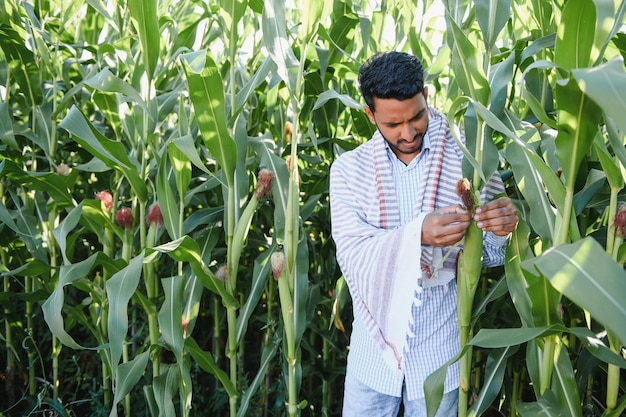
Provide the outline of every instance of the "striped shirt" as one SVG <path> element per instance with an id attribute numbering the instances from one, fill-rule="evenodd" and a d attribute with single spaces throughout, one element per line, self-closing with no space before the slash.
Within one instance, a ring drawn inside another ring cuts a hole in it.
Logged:
<path id="1" fill-rule="evenodd" d="M 364 384 L 377 391 L 392 396 L 400 397 L 405 382 L 409 401 L 424 397 L 423 384 L 426 377 L 439 368 L 459 352 L 459 342 L 456 318 L 456 281 L 452 280 L 442 285 L 432 287 L 415 296 L 421 301 L 421 305 L 412 307 L 413 324 L 411 330 L 415 337 L 410 337 L 403 372 L 399 374 L 390 369 L 386 364 L 363 324 L 356 315 L 353 324 L 347 370 Z M 430 150 L 430 138 L 426 133 L 421 153 L 407 165 L 400 161 L 387 145 L 387 154 L 390 162 L 400 214 L 401 223 L 405 224 L 412 220 L 415 214 L 415 207 L 424 169 Z M 503 244 L 506 239 L 488 233 L 485 237 L 485 266 L 502 264 L 504 260 Z M 444 390 L 448 392 L 458 388 L 459 368 L 457 363 L 448 369 Z M 416 279 L 421 278 L 421 272 L 416 270 Z M 445 249 L 434 248 L 444 254 Z"/>

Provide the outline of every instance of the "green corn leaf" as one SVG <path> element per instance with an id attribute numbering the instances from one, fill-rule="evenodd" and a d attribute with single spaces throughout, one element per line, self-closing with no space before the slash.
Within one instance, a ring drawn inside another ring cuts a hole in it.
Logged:
<path id="1" fill-rule="evenodd" d="M 139 37 L 142 53 L 144 66 L 150 80 L 154 76 L 159 57 L 160 45 L 160 32 L 158 23 L 157 8 L 158 4 L 157 0 L 127 0 L 128 8 Z"/>
<path id="2" fill-rule="evenodd" d="M 196 362 L 203 370 L 212 374 L 218 379 L 230 398 L 237 396 L 237 391 L 230 380 L 228 375 L 215 364 L 213 356 L 210 352 L 203 351 L 192 337 L 185 338 L 185 349 L 193 358 Z"/>
<path id="3" fill-rule="evenodd" d="M 575 194 L 573 201 L 574 211 L 576 215 L 581 214 L 591 201 L 596 198 L 598 194 L 607 182 L 607 176 L 605 171 L 597 169 L 589 169 L 587 176 L 586 181 L 582 189 Z"/>
<path id="4" fill-rule="evenodd" d="M 307 45 L 315 35 L 318 26 L 322 20 L 322 16 L 325 10 L 328 13 L 332 7 L 329 7 L 330 2 L 326 2 L 317 0 L 302 0 L 302 22 L 300 29 L 299 36 L 302 42 L 302 45 Z"/>
<path id="5" fill-rule="evenodd" d="M 592 332 L 588 329 L 579 327 L 569 329 L 559 324 L 549 326 L 500 329 L 493 329 L 483 328 L 464 346 L 458 354 L 426 378 L 424 385 L 428 416 L 434 416 L 442 397 L 448 367 L 458 361 L 473 346 L 492 349 L 504 349 L 521 345 L 525 343 L 533 344 L 535 339 L 540 339 L 552 335 L 570 332 L 576 336 L 589 352 L 601 360 L 626 369 L 626 362 L 618 355 L 613 352 Z M 535 365 L 541 361 L 534 359 L 528 362 Z"/>
<path id="6" fill-rule="evenodd" d="M 236 157 L 235 180 L 234 185 L 229 191 L 233 193 L 232 200 L 240 203 L 235 205 L 235 218 L 239 218 L 243 203 L 248 198 L 250 187 L 250 177 L 247 159 L 249 155 L 248 137 L 248 125 L 249 121 L 244 117 L 238 117 L 234 127 L 234 139 L 236 146 Z M 226 196 L 226 189 L 224 193 Z"/>
<path id="7" fill-rule="evenodd" d="M 626 13 L 626 2 L 602 1 L 594 1 L 597 15 L 597 21 L 594 44 L 591 53 L 591 61 L 596 66 L 600 64 L 603 58 L 605 58 L 604 53 L 610 43 L 619 32 L 623 32 L 622 27 Z M 604 24 L 607 22 L 612 22 L 612 24 Z"/>
<path id="8" fill-rule="evenodd" d="M 579 87 L 573 78 L 558 81 L 555 92 L 558 110 L 558 133 L 556 141 L 556 155 L 562 164 L 567 190 L 573 190 L 578 169 L 594 138 L 601 118 L 601 113 L 598 107 Z M 557 39 L 555 49 L 555 62 L 559 67 L 569 70 L 587 67 L 590 61 L 590 55 L 594 40 L 596 11 L 592 0 L 583 0 L 575 2 L 568 2 L 564 7 L 561 23 L 557 32 Z"/>
<path id="9" fill-rule="evenodd" d="M 593 68 L 578 69 L 571 71 L 578 84 L 582 92 L 590 97 L 619 128 L 622 132 L 626 132 L 626 119 L 623 114 L 626 114 L 626 99 L 622 93 L 626 90 L 626 72 L 624 68 L 624 59 L 620 56 L 608 62 Z"/>
<path id="10" fill-rule="evenodd" d="M 602 340 L 603 336 L 602 334 L 597 334 L 586 327 L 573 327 L 568 329 L 568 332 L 574 335 L 593 356 L 603 362 L 614 365 L 623 369 L 626 368 L 626 362 L 621 355 L 612 351 L 608 345 L 608 342 Z"/>
<path id="11" fill-rule="evenodd" d="M 508 290 L 514 305 L 525 327 L 532 327 L 534 323 L 532 311 L 532 301 L 527 290 L 528 286 L 524 272 L 521 266 L 521 262 L 533 256 L 528 244 L 528 240 L 530 232 L 529 226 L 525 221 L 521 220 L 512 235 L 510 242 L 506 247 L 506 257 L 507 261 L 504 266 Z"/>
<path id="12" fill-rule="evenodd" d="M 109 417 L 117 417 L 117 405 L 126 395 L 130 393 L 132 389 L 139 381 L 142 377 L 149 359 L 150 357 L 150 352 L 146 351 L 138 355 L 130 361 L 122 364 L 118 366 L 115 376 L 115 391 L 113 403 Z"/>
<path id="13" fill-rule="evenodd" d="M 166 253 L 176 261 L 189 263 L 194 273 L 205 287 L 216 294 L 220 295 L 225 306 L 229 307 L 238 308 L 238 301 L 230 294 L 226 290 L 223 283 L 213 274 L 203 260 L 197 243 L 190 236 L 184 236 L 166 244 L 150 249 L 146 249 L 147 253 L 146 257 L 155 252 Z"/>
<path id="14" fill-rule="evenodd" d="M 72 264 L 66 253 L 67 245 L 67 237 L 78 224 L 80 220 L 82 212 L 82 202 L 78 206 L 74 207 L 58 226 L 53 230 L 53 234 L 57 243 L 59 246 L 65 265 Z"/>
<path id="15" fill-rule="evenodd" d="M 535 417 L 539 416 L 544 417 L 562 417 L 564 414 L 558 403 L 555 395 L 552 391 L 548 390 L 544 394 L 537 402 L 517 402 L 517 409 L 521 417 Z"/>
<path id="16" fill-rule="evenodd" d="M 561 301 L 561 295 L 550 283 L 543 275 L 535 275 L 527 269 L 525 262 L 531 263 L 536 258 L 531 258 L 522 263 L 522 269 L 524 273 L 524 281 L 527 288 L 526 290 L 531 301 L 533 321 L 534 326 L 546 326 L 554 324 L 561 324 L 562 321 L 558 314 L 558 306 Z"/>
<path id="17" fill-rule="evenodd" d="M 176 182 L 177 191 L 179 196 L 185 196 L 192 175 L 191 170 L 191 165 L 190 161 L 186 156 L 174 143 L 170 142 L 167 148 L 170 161 Z"/>
<path id="18" fill-rule="evenodd" d="M 180 58 L 186 74 L 190 96 L 201 133 L 205 144 L 224 172 L 227 184 L 232 185 L 236 162 L 236 146 L 234 141 L 230 136 L 227 129 L 224 105 L 224 93 L 222 80 L 215 62 L 207 50 L 180 55 Z"/>
<path id="19" fill-rule="evenodd" d="M 248 321 L 256 308 L 261 297 L 266 289 L 267 280 L 272 270 L 271 265 L 269 261 L 271 254 L 275 251 L 276 245 L 273 245 L 255 259 L 252 277 L 252 282 L 249 294 L 237 317 L 237 328 L 236 332 L 237 342 L 237 346 L 241 342 L 248 328 Z"/>
<path id="20" fill-rule="evenodd" d="M 528 270 L 536 270 L 548 278 L 552 286 L 589 313 L 623 341 L 626 341 L 626 323 L 623 319 L 626 315 L 626 273 L 606 252 L 593 238 L 587 237 L 575 243 L 556 246 L 543 253 L 540 257 L 524 262 L 522 266 Z"/>
<path id="21" fill-rule="evenodd" d="M 0 102 L 0 141 L 16 151 L 19 147 L 15 139 L 11 118 L 9 106 L 8 102 Z"/>
<path id="22" fill-rule="evenodd" d="M 562 13 L 560 24 L 557 30 L 554 61 L 556 65 L 567 70 L 571 70 L 577 68 L 584 68 L 589 66 L 594 41 L 596 22 L 596 9 L 593 0 L 578 0 L 565 3 Z"/>
<path id="23" fill-rule="evenodd" d="M 278 73 L 281 79 L 285 82 L 292 94 L 297 94 L 296 89 L 297 82 L 296 75 L 299 63 L 291 47 L 291 43 L 287 37 L 286 29 L 285 7 L 284 0 L 270 0 L 265 2 L 263 10 L 262 23 L 263 42 L 272 59 L 277 66 Z"/>
<path id="24" fill-rule="evenodd" d="M 206 173 L 211 175 L 211 173 L 204 162 L 200 158 L 192 137 L 189 135 L 185 135 L 185 136 L 174 138 L 171 141 L 186 157 L 193 165 L 201 170 Z"/>
<path id="25" fill-rule="evenodd" d="M 429 375 L 425 380 L 423 385 L 427 410 L 427 417 L 434 417 L 440 405 L 444 391 L 444 385 L 449 367 L 456 362 L 471 349 L 471 345 L 467 344 L 461 348 L 461 351 L 438 369 Z"/>
<path id="26" fill-rule="evenodd" d="M 570 358 L 568 350 L 562 348 L 559 353 L 556 365 L 554 368 L 552 382 L 552 389 L 556 394 L 557 401 L 560 409 L 565 411 L 565 415 L 575 417 L 582 417 L 581 401 L 576 383 L 576 379 Z"/>
<path id="27" fill-rule="evenodd" d="M 245 417 L 247 412 L 251 402 L 259 388 L 266 375 L 266 371 L 272 360 L 278 351 L 279 343 L 271 343 L 263 347 L 263 349 L 259 369 L 255 377 L 241 396 L 241 402 L 238 410 L 237 411 L 237 417 Z"/>
<path id="28" fill-rule="evenodd" d="M 483 328 L 470 340 L 469 344 L 475 346 L 492 349 L 498 349 L 512 346 L 516 346 L 552 335 L 566 333 L 570 333 L 576 336 L 589 352 L 599 359 L 605 362 L 610 363 L 622 368 L 626 368 L 626 362 L 618 355 L 611 351 L 609 347 L 592 331 L 583 327 L 566 328 L 560 324 L 548 326 L 496 329 Z"/>
<path id="29" fill-rule="evenodd" d="M 471 165 L 471 166 L 475 172 L 479 172 L 483 183 L 487 182 L 486 178 L 484 175 L 481 164 L 476 159 L 473 152 L 470 151 L 465 145 L 462 140 L 461 133 L 454 119 L 457 111 L 464 105 L 469 102 L 472 102 L 470 98 L 466 96 L 461 96 L 456 99 L 450 108 L 447 115 L 448 123 L 451 132 L 454 140 L 463 153 L 464 157 L 463 163 Z M 463 175 L 469 178 L 472 176 L 464 169 Z"/>
<path id="30" fill-rule="evenodd" d="M 65 118 L 60 122 L 59 126 L 65 129 L 72 134 L 74 140 L 87 150 L 91 154 L 101 160 L 110 168 L 116 169 L 122 173 L 133 189 L 138 199 L 143 202 L 147 201 L 147 189 L 142 176 L 139 171 L 140 167 L 138 162 L 130 157 L 127 151 L 122 143 L 110 140 L 100 133 L 89 121 L 77 107 L 72 107 Z"/>
<path id="31" fill-rule="evenodd" d="M 534 116 L 542 123 L 554 129 L 557 129 L 557 122 L 547 114 L 553 112 L 553 92 L 551 86 L 545 83 L 548 72 L 554 70 L 556 67 L 554 63 L 546 60 L 538 60 L 527 66 L 523 74 L 522 98 L 524 98 L 532 111 Z"/>
<path id="32" fill-rule="evenodd" d="M 29 214 L 26 207 L 18 208 L 10 212 L 0 199 L 0 221 L 19 236 L 24 243 L 29 252 L 38 260 L 48 263 L 48 254 L 42 244 L 42 238 L 39 223 L 36 218 Z M 0 162 L 0 173 L 2 173 L 4 164 L 9 161 L 4 160 Z M 13 201 L 17 201 L 17 197 L 13 195 Z"/>
<path id="33" fill-rule="evenodd" d="M 220 0 L 220 5 L 223 12 L 223 16 L 226 27 L 228 32 L 232 32 L 237 33 L 237 26 L 244 14 L 247 4 L 247 0 Z"/>
<path id="34" fill-rule="evenodd" d="M 85 199 L 79 204 L 82 208 L 81 224 L 100 236 L 103 236 L 103 229 L 112 230 L 117 237 L 121 240 L 123 239 L 124 232 L 122 228 L 113 221 L 111 216 L 104 207 L 102 202 L 98 200 Z"/>
<path id="35" fill-rule="evenodd" d="M 341 94 L 334 90 L 327 90 L 318 95 L 312 110 L 316 110 L 320 108 L 330 100 L 335 99 L 339 100 L 343 104 L 347 107 L 358 109 L 362 109 L 363 107 L 360 103 L 353 99 L 352 97 L 345 94 Z"/>
<path id="36" fill-rule="evenodd" d="M 78 344 L 65 330 L 62 312 L 64 304 L 64 287 L 85 278 L 95 265 L 98 254 L 94 254 L 85 260 L 74 264 L 60 266 L 59 281 L 52 293 L 44 303 L 42 309 L 44 315 L 44 319 L 53 335 L 57 337 L 63 344 L 74 349 L 82 350 L 86 348 Z"/>
<path id="37" fill-rule="evenodd" d="M 147 114 L 149 112 L 146 104 L 137 90 L 113 74 L 109 69 L 105 68 L 94 76 L 85 80 L 84 84 L 104 93 L 119 93 L 131 99 L 142 107 Z M 117 110 L 116 106 L 114 109 Z"/>
<path id="38" fill-rule="evenodd" d="M 50 267 L 48 264 L 38 260 L 33 260 L 22 265 L 12 270 L 7 270 L 0 272 L 0 276 L 38 276 L 43 275 L 50 271 Z"/>
<path id="39" fill-rule="evenodd" d="M 469 410 L 469 415 L 481 416 L 497 397 L 500 392 L 503 383 L 505 372 L 507 368 L 508 359 L 518 351 L 518 346 L 511 346 L 495 350 L 490 352 L 486 362 L 484 379 L 482 383 L 482 387 Z"/>
<path id="40" fill-rule="evenodd" d="M 106 283 L 107 297 L 109 302 L 108 323 L 107 321 L 108 329 L 110 356 L 110 364 L 112 372 L 114 375 L 122 354 L 123 346 L 128 330 L 128 304 L 136 290 L 142 273 L 142 265 L 144 257 L 143 253 L 131 259 L 127 266 L 108 279 Z"/>
<path id="41" fill-rule="evenodd" d="M 186 333 L 187 335 L 192 334 L 198 316 L 200 311 L 200 304 L 202 297 L 204 288 L 202 284 L 193 273 L 187 280 L 184 291 L 184 300 L 186 301 L 183 310 L 182 319 L 187 321 L 188 325 Z"/>
<path id="42" fill-rule="evenodd" d="M 55 413 L 59 415 L 59 417 L 70 417 L 70 415 L 63 405 L 60 401 L 59 399 L 54 399 L 49 398 L 45 399 L 41 399 L 37 400 L 42 402 L 40 403 L 43 405 L 49 406 Z M 43 408 L 45 407 L 40 407 Z"/>
<path id="43" fill-rule="evenodd" d="M 272 200 L 274 204 L 274 223 L 275 235 L 280 236 L 284 234 L 287 209 L 288 194 L 289 188 L 289 174 L 285 160 L 276 155 L 274 142 L 266 139 L 254 138 L 250 138 L 250 144 L 260 158 L 260 167 L 268 169 L 274 173 L 274 179 L 272 182 Z"/>
<path id="44" fill-rule="evenodd" d="M 266 81 L 267 77 L 276 70 L 276 66 L 270 57 L 264 59 L 260 65 L 244 86 L 236 93 L 235 103 L 235 109 L 232 113 L 231 119 L 229 120 L 229 124 L 232 123 L 234 118 L 238 117 L 244 107 L 250 98 L 253 97 L 256 92 L 256 88 Z"/>
<path id="45" fill-rule="evenodd" d="M 486 106 L 488 105 L 490 98 L 490 89 L 489 84 L 485 75 L 481 53 L 469 40 L 448 12 L 445 17 L 448 25 L 448 33 L 454 44 L 451 63 L 454 75 L 458 84 L 463 91 L 474 100 Z"/>
<path id="46" fill-rule="evenodd" d="M 61 206 L 74 206 L 76 203 L 73 198 L 64 179 L 55 173 L 45 172 L 33 172 L 25 171 L 13 161 L 8 159 L 1 162 L 0 169 L 0 176 L 9 178 L 12 181 L 26 188 L 47 193 Z"/>
<path id="47" fill-rule="evenodd" d="M 522 194 L 528 203 L 530 212 L 529 220 L 534 231 L 544 238 L 549 239 L 553 238 L 555 231 L 555 209 L 551 204 L 545 192 L 544 181 L 540 173 L 535 167 L 543 165 L 543 162 L 531 152 L 516 142 L 510 141 L 505 150 L 505 154 L 507 159 L 510 163 L 519 188 Z M 564 192 L 560 190 L 562 203 L 562 196 Z M 546 173 L 546 175 L 554 175 L 550 170 L 551 174 Z"/>
<path id="48" fill-rule="evenodd" d="M 174 397 L 177 393 L 180 381 L 181 381 L 179 367 L 174 365 L 169 365 L 163 364 L 160 375 L 156 376 L 153 381 L 153 387 L 154 397 L 160 411 L 159 415 L 170 416 L 176 416 L 176 410 L 174 404 Z"/>
<path id="49" fill-rule="evenodd" d="M 169 159 L 163 155 L 160 160 L 159 165 L 159 169 L 157 175 L 157 194 L 160 207 L 163 216 L 165 228 L 172 239 L 178 239 L 182 236 L 182 231 L 179 226 L 179 219 L 180 215 L 178 199 L 172 187 L 172 183 L 176 182 L 174 171 L 169 162 Z"/>
<path id="50" fill-rule="evenodd" d="M 28 107 L 34 107 L 41 104 L 43 100 L 43 94 L 41 86 L 41 71 L 36 62 L 34 54 L 30 49 L 26 47 L 27 43 L 24 38 L 26 35 L 21 28 L 19 30 L 3 22 L 0 26 L 0 47 L 3 52 L 11 73 L 11 77 L 16 80 L 23 95 L 19 96 L 27 99 L 25 103 Z"/>
<path id="51" fill-rule="evenodd" d="M 360 22 L 359 15 L 352 13 L 345 13 L 333 20 L 333 23 L 328 33 L 322 25 L 318 29 L 318 36 L 322 39 L 326 40 L 331 45 L 330 52 L 328 59 L 329 64 L 333 65 L 342 61 L 342 56 L 348 56 L 354 48 L 355 42 L 354 43 L 355 34 L 358 33 L 358 26 Z"/>
<path id="52" fill-rule="evenodd" d="M 556 94 L 558 109 L 558 134 L 556 140 L 556 155 L 562 165 L 564 178 L 571 189 L 581 163 L 589 149 L 598 130 L 598 124 L 601 118 L 601 111 L 591 98 L 581 91 L 575 81 L 571 79 L 566 85 L 557 85 Z"/>
<path id="53" fill-rule="evenodd" d="M 100 0 L 87 0 L 86 3 L 90 5 L 94 11 L 90 13 L 96 14 L 100 17 L 103 17 L 107 22 L 110 25 L 117 31 L 119 32 L 118 21 L 111 15 L 107 9 L 105 4 Z M 91 17 L 93 16 L 88 16 Z"/>
<path id="54" fill-rule="evenodd" d="M 184 345 L 182 324 L 183 312 L 182 303 L 185 280 L 183 276 L 177 276 L 175 277 L 165 278 L 161 280 L 165 296 L 165 300 L 158 315 L 158 321 L 162 336 L 166 344 L 171 350 L 179 363 L 182 362 L 183 345 Z"/>
<path id="55" fill-rule="evenodd" d="M 497 117 L 479 103 L 470 99 L 470 103 L 465 111 L 463 119 L 465 135 L 465 145 L 473 155 L 478 155 L 480 150 L 481 180 L 480 184 L 484 184 L 484 178 L 490 178 L 498 168 L 499 162 L 499 152 L 493 141 L 493 135 L 492 128 L 483 120 L 478 108 L 479 106 L 491 115 Z M 462 160 L 462 167 L 463 176 L 467 178 L 473 179 L 473 162 L 466 160 Z M 477 188 L 481 187 L 478 184 Z"/>
<path id="56" fill-rule="evenodd" d="M 621 132 L 617 128 L 615 124 L 612 119 L 606 118 L 606 128 L 610 145 L 617 159 L 618 159 L 622 166 L 626 166 L 626 149 L 623 145 L 623 140 Z"/>
<path id="57" fill-rule="evenodd" d="M 293 278 L 294 282 L 293 291 L 293 303 L 294 311 L 293 315 L 294 331 L 294 339 L 296 346 L 299 346 L 303 336 L 307 328 L 307 324 L 312 318 L 313 310 L 317 304 L 311 297 L 320 293 L 309 287 L 308 272 L 309 274 L 309 254 L 307 240 L 302 238 L 298 244 Z"/>
<path id="58" fill-rule="evenodd" d="M 509 87 L 512 79 L 514 79 L 514 72 L 515 54 L 512 54 L 504 60 L 490 67 L 489 77 L 490 87 L 492 94 L 491 100 L 489 104 L 489 111 L 500 118 L 504 111 L 508 96 Z"/>
<path id="59" fill-rule="evenodd" d="M 476 17 L 484 39 L 486 50 L 491 50 L 495 44 L 500 33 L 511 16 L 511 0 L 477 0 L 475 3 L 476 13 Z"/>

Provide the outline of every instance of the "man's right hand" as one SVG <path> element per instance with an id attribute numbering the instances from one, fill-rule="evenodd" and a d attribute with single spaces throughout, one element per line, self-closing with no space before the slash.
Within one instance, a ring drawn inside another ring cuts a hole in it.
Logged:
<path id="1" fill-rule="evenodd" d="M 471 217 L 469 213 L 459 205 L 455 205 L 438 209 L 426 215 L 423 222 L 421 240 L 423 245 L 442 247 L 453 245 L 461 240 L 470 224 Z"/>

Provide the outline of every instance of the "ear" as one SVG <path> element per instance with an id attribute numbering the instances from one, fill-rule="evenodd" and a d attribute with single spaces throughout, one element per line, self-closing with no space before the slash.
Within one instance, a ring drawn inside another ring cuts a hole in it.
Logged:
<path id="1" fill-rule="evenodd" d="M 365 106 L 364 109 L 365 112 L 372 124 L 376 124 L 375 118 L 373 113 L 370 107 L 369 106 Z"/>
<path id="2" fill-rule="evenodd" d="M 426 102 L 427 102 L 428 98 L 428 90 L 427 86 L 424 86 L 423 89 L 423 95 Z"/>

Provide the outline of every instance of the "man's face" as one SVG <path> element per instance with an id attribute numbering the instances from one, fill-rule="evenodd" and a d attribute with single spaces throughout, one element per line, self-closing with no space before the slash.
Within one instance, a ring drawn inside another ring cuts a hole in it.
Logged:
<path id="1" fill-rule="evenodd" d="M 427 92 L 426 87 L 422 93 L 418 94 L 412 98 L 401 101 L 396 99 L 374 98 L 374 112 L 367 106 L 365 110 L 372 123 L 376 125 L 394 153 L 401 161 L 407 164 L 421 152 L 422 144 L 428 125 Z"/>

